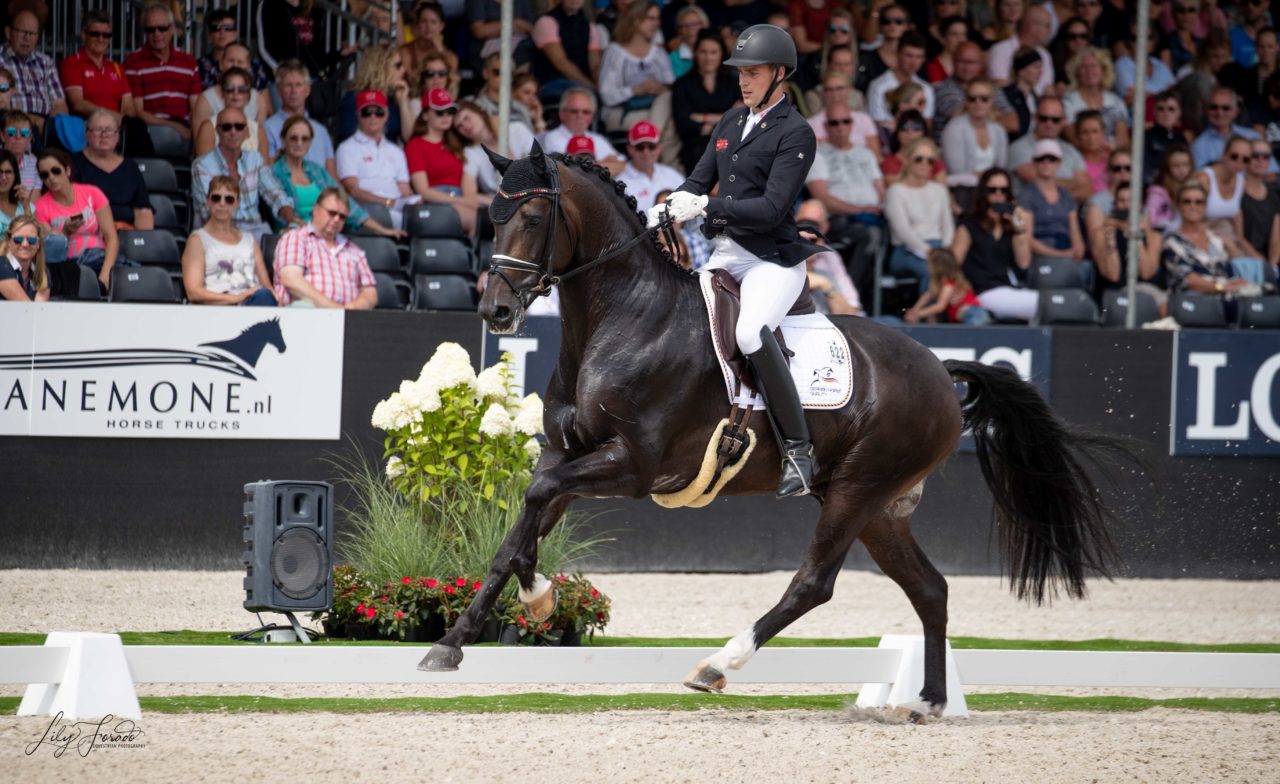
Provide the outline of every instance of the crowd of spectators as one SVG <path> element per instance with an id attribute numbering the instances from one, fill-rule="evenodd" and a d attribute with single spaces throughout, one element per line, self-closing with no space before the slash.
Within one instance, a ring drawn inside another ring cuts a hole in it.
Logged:
<path id="1" fill-rule="evenodd" d="M 1040 264 L 1074 269 L 1074 284 L 1098 298 L 1125 283 L 1129 263 L 1136 263 L 1142 289 L 1164 309 L 1171 294 L 1189 290 L 1230 299 L 1273 290 L 1280 258 L 1280 77 L 1270 5 L 1264 0 L 1152 0 L 1147 52 L 1135 53 L 1136 5 L 1125 0 L 628 0 L 516 0 L 508 156 L 525 156 L 537 138 L 546 151 L 591 156 L 627 185 L 642 211 L 681 184 L 723 113 L 741 104 L 736 75 L 723 64 L 740 31 L 765 21 L 792 33 L 800 66 L 783 88 L 820 140 L 797 212 L 802 230 L 831 250 L 810 262 L 811 288 L 830 312 L 864 312 L 879 271 L 910 284 L 897 311 L 906 320 L 978 324 L 1031 319 L 1037 310 L 1034 271 Z M 116 63 L 107 56 L 116 25 L 106 12 L 85 14 L 80 49 L 56 60 L 42 50 L 47 12 L 19 1 L 10 4 L 0 52 L 0 109 L 5 127 L 0 162 L 0 223 L 7 262 L 0 262 L 0 298 L 76 297 L 75 263 L 92 269 L 106 292 L 115 266 L 133 264 L 116 231 L 156 228 L 156 215 L 134 160 L 155 155 L 147 126 L 168 126 L 192 145 L 189 237 L 183 233 L 182 280 L 190 303 L 373 307 L 377 300 L 365 255 L 347 233 L 405 239 L 405 210 L 414 204 L 449 205 L 466 233 L 480 240 L 493 231 L 485 216 L 499 179 L 484 150 L 497 146 L 501 90 L 499 1 L 414 2 L 394 31 L 376 7 L 352 2 L 353 13 L 392 33 L 390 41 L 328 51 L 318 33 L 321 13 L 309 0 L 258 0 L 255 31 L 239 30 L 235 13 L 212 9 L 201 18 L 209 51 L 184 53 L 174 43 L 180 27 L 169 2 L 152 2 L 140 12 L 142 46 Z M 352 74 L 327 116 L 312 116 L 311 91 L 345 57 L 356 58 Z M 1134 93 L 1139 61 L 1147 71 L 1142 171 L 1133 167 Z M 679 227 L 690 265 L 705 264 L 710 249 L 696 221 Z M 1139 259 L 1129 260 L 1128 214 L 1140 213 Z M 264 263 L 262 236 L 279 235 L 272 263 Z"/>

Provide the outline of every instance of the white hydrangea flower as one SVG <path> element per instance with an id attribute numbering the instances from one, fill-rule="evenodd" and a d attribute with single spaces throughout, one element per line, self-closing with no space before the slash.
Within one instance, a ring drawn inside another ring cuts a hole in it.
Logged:
<path id="1" fill-rule="evenodd" d="M 482 418 L 479 427 L 479 432 L 483 435 L 491 437 L 499 437 L 512 435 L 513 429 L 513 421 L 503 406 L 497 403 L 493 403 L 488 408 Z"/>
<path id="2" fill-rule="evenodd" d="M 540 456 L 542 449 L 540 442 L 535 438 L 530 438 L 525 442 L 524 447 L 525 451 L 535 460 Z"/>
<path id="3" fill-rule="evenodd" d="M 504 376 L 506 372 L 506 362 L 500 362 L 480 372 L 476 380 L 476 396 L 482 400 L 503 400 L 507 394 L 507 385 Z"/>
<path id="4" fill-rule="evenodd" d="M 442 405 L 438 390 L 432 385 L 421 380 L 411 381 L 402 381 L 399 393 L 405 401 L 405 406 L 419 413 L 428 413 L 438 410 Z"/>
<path id="5" fill-rule="evenodd" d="M 407 402 L 406 398 L 398 393 L 394 393 L 391 398 L 393 402 L 392 425 L 391 429 L 397 430 L 406 428 L 420 419 L 420 412 Z"/>
<path id="6" fill-rule="evenodd" d="M 440 345 L 434 355 L 423 367 L 419 380 L 428 384 L 437 391 L 448 389 L 460 385 L 474 388 L 477 378 L 466 350 L 456 343 L 447 342 Z"/>
<path id="7" fill-rule="evenodd" d="M 387 462 L 385 471 L 388 478 L 394 479 L 404 475 L 406 471 L 403 461 L 398 456 L 392 456 Z"/>
<path id="8" fill-rule="evenodd" d="M 390 430 L 393 426 L 393 420 L 394 408 L 389 399 L 381 401 L 376 405 L 371 418 L 371 422 L 372 426 L 381 430 Z"/>
<path id="9" fill-rule="evenodd" d="M 517 405 L 515 417 L 516 430 L 523 434 L 532 435 L 541 434 L 543 430 L 543 419 L 544 407 L 542 401 L 537 393 L 530 393 L 521 400 Z"/>

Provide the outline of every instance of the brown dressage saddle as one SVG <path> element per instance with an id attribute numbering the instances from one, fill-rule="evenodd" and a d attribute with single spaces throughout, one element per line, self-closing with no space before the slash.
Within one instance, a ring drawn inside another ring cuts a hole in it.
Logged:
<path id="1" fill-rule="evenodd" d="M 714 309 L 712 316 L 716 343 L 740 381 L 751 386 L 755 392 L 754 379 L 748 370 L 748 365 L 736 342 L 736 326 L 741 311 L 740 284 L 726 270 L 715 270 L 712 274 L 712 285 Z M 817 312 L 806 284 L 788 312 L 788 316 L 811 314 Z M 774 329 L 774 334 L 787 357 L 795 355 L 786 346 L 782 328 Z"/>

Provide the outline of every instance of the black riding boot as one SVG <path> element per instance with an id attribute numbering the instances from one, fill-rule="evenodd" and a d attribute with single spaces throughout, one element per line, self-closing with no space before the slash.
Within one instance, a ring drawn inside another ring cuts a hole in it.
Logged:
<path id="1" fill-rule="evenodd" d="M 783 456 L 781 477 L 776 497 L 782 498 L 808 494 L 815 467 L 812 444 L 797 391 L 781 348 L 770 330 L 766 327 L 761 329 L 762 348 L 754 353 L 746 355 L 765 401 Z"/>

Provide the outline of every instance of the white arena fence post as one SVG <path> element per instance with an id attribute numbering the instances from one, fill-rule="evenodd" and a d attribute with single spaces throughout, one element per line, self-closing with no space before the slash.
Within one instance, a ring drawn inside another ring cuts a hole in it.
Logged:
<path id="1" fill-rule="evenodd" d="M 858 693 L 856 706 L 860 708 L 875 708 L 900 705 L 918 700 L 924 682 L 924 639 L 922 635 L 885 635 L 880 640 L 878 648 L 897 650 L 900 654 L 896 674 L 891 682 L 877 683 L 864 683 Z M 968 717 L 968 711 L 957 668 L 949 640 L 945 644 L 947 704 L 943 716 Z"/>
<path id="2" fill-rule="evenodd" d="M 83 719 L 112 715 L 123 718 L 140 719 L 141 712 L 123 645 L 117 634 L 74 632 L 53 632 L 46 637 L 45 646 L 15 646 L 27 650 L 17 653 L 17 661 L 6 661 L 8 652 L 0 653 L 0 670 L 11 676 L 25 675 L 29 684 L 16 715 L 54 716 L 61 712 L 67 719 Z"/>

